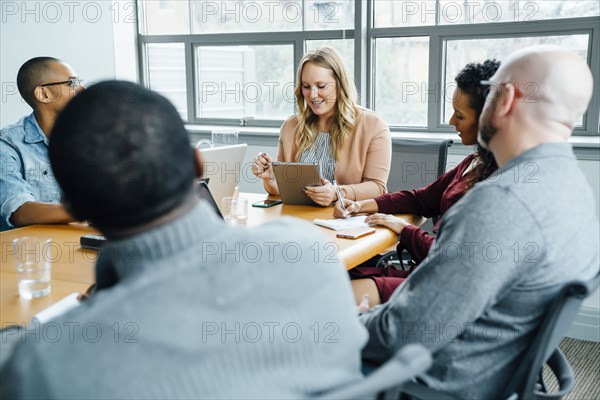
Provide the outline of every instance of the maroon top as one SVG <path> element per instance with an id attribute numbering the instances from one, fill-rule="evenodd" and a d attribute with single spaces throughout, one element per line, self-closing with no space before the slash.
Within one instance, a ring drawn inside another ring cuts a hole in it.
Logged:
<path id="1" fill-rule="evenodd" d="M 428 218 L 439 217 L 432 231 L 436 235 L 441 218 L 448 209 L 464 196 L 466 189 L 466 184 L 463 175 L 477 154 L 471 154 L 454 168 L 443 175 L 426 187 L 420 189 L 394 192 L 382 195 L 374 199 L 378 206 L 378 212 L 388 214 L 417 214 Z M 418 264 L 425 258 L 435 238 L 416 226 L 408 225 L 401 232 L 398 245 L 398 254 L 403 247 L 409 252 L 413 260 Z"/>

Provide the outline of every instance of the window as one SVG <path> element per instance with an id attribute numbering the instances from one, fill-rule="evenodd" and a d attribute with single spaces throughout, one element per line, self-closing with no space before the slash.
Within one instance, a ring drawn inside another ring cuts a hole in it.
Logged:
<path id="1" fill-rule="evenodd" d="M 368 42 L 372 56 L 369 105 L 377 111 L 397 130 L 437 132 L 449 132 L 454 130 L 448 123 L 451 114 L 455 75 L 468 63 L 481 62 L 488 58 L 501 60 L 514 51 L 529 45 L 552 43 L 563 45 L 576 51 L 589 62 L 592 72 L 600 68 L 592 53 L 593 43 L 600 39 L 600 3 L 596 1 L 576 1 L 558 0 L 546 1 L 500 0 L 461 1 L 443 0 L 434 1 L 378 0 L 371 3 L 373 8 L 373 28 L 368 30 Z M 581 118 L 575 134 L 599 134 L 594 117 L 588 120 L 587 115 L 595 116 L 600 115 L 598 93 L 595 93 L 586 115 Z"/>
<path id="2" fill-rule="evenodd" d="M 340 52 L 344 59 L 346 65 L 351 76 L 354 76 L 355 69 L 354 66 L 354 41 L 350 39 L 342 39 L 338 40 L 306 40 L 306 50 L 316 49 L 321 46 L 328 45 L 336 48 Z M 296 73 L 296 70 L 293 71 Z"/>
<path id="3" fill-rule="evenodd" d="M 600 12 L 600 3 L 595 0 L 580 0 L 576 1 L 564 0 L 449 0 L 424 0 L 418 1 L 410 0 L 376 0 L 374 4 L 375 10 L 375 27 L 398 27 L 432 25 L 472 24 L 477 23 L 520 22 L 530 22 L 543 20 L 598 16 Z"/>
<path id="4" fill-rule="evenodd" d="M 403 37 L 401 38 L 384 38 L 376 39 L 374 47 L 375 55 L 374 71 L 375 93 L 374 107 L 389 124 L 393 125 L 416 126 L 427 126 L 427 114 L 428 92 L 427 87 L 429 63 L 429 37 Z"/>
<path id="5" fill-rule="evenodd" d="M 259 46 L 200 46 L 196 48 L 196 61 L 197 69 L 194 80 L 197 84 L 196 114 L 197 118 L 229 118 L 233 119 L 248 116 L 261 119 L 273 118 L 282 120 L 293 113 L 294 97 L 293 45 L 261 45 Z"/>
<path id="6" fill-rule="evenodd" d="M 189 11 L 189 0 L 161 0 L 159 1 L 145 1 L 142 8 L 143 12 L 141 20 L 142 24 L 140 25 L 141 29 L 144 34 L 160 35 L 171 34 L 190 34 Z"/>
<path id="7" fill-rule="evenodd" d="M 302 1 L 226 1 L 192 0 L 192 32 L 201 34 L 220 33 L 282 31 L 297 31 L 302 29 Z"/>
<path id="8" fill-rule="evenodd" d="M 184 120 L 187 120 L 187 101 L 186 72 L 184 58 L 184 46 L 179 43 L 148 43 L 146 50 L 146 62 L 148 82 L 149 88 L 161 93 L 171 101 L 179 112 Z"/>
<path id="9" fill-rule="evenodd" d="M 445 80 L 445 107 L 442 121 L 448 121 L 452 114 L 452 94 L 455 87 L 454 80 L 454 76 L 471 60 L 482 60 L 495 58 L 499 60 L 503 59 L 516 50 L 529 46 L 539 44 L 551 44 L 560 45 L 571 49 L 575 51 L 584 59 L 588 59 L 589 35 L 565 35 L 561 36 L 553 35 L 548 36 L 508 38 L 500 38 L 457 40 L 447 40 L 444 42 L 445 66 L 446 75 Z M 582 119 L 580 119 L 578 126 L 582 125 Z"/>
<path id="10" fill-rule="evenodd" d="M 492 58 L 501 60 L 516 49 L 529 45 L 546 43 L 561 44 L 576 51 L 587 60 L 593 71 L 600 71 L 600 55 L 596 44 L 600 41 L 600 3 L 596 0 L 468 0 L 363 0 L 359 1 L 341 0 L 138 0 L 140 20 L 140 46 L 143 84 L 169 97 L 188 124 L 278 126 L 286 117 L 294 113 L 294 87 L 298 62 L 306 50 L 327 44 L 339 50 L 358 87 L 361 104 L 380 113 L 395 131 L 453 132 L 448 123 L 455 75 L 466 64 Z M 595 91 L 587 113 L 580 120 L 575 134 L 599 135 L 600 93 Z"/>

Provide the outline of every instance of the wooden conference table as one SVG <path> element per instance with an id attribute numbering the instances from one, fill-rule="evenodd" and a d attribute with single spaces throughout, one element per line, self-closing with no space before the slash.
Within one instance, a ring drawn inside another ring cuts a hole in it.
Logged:
<path id="1" fill-rule="evenodd" d="M 66 225 L 37 225 L 0 232 L 1 257 L 0 262 L 0 329 L 9 325 L 28 323 L 33 316 L 40 311 L 74 292 L 84 292 L 95 281 L 94 270 L 96 251 L 82 249 L 79 244 L 80 237 L 85 234 L 97 232 L 91 227 L 77 223 Z M 25 236 L 52 239 L 52 289 L 50 295 L 37 299 L 27 300 L 18 296 L 17 277 L 12 247 L 12 241 L 16 238 Z M 335 231 L 319 227 L 328 239 L 321 250 L 326 255 L 337 253 L 338 257 L 349 270 L 375 255 L 384 251 L 397 242 L 397 236 L 386 228 L 377 227 L 375 233 L 355 240 L 337 238 Z M 265 209 L 261 208 L 249 207 L 248 226 L 252 227 L 285 216 L 292 216 L 311 221 L 315 219 L 332 219 L 333 207 L 280 205 Z M 248 198 L 250 204 L 265 199 L 266 194 L 256 194 L 244 193 L 239 196 Z"/>

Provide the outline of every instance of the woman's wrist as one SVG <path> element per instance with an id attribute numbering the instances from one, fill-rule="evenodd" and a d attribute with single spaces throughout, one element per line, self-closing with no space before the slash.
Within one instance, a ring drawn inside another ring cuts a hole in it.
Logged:
<path id="1" fill-rule="evenodd" d="M 342 195 L 343 199 L 347 199 L 348 198 L 347 195 L 347 191 L 345 186 L 344 185 L 340 185 L 339 188 Z"/>
<path id="2" fill-rule="evenodd" d="M 358 204 L 359 209 L 355 212 L 357 213 L 361 213 L 362 212 L 363 202 L 364 201 L 359 201 L 355 203 Z"/>
<path id="3" fill-rule="evenodd" d="M 360 212 L 363 213 L 372 214 L 377 213 L 379 212 L 377 204 L 374 199 L 367 199 L 365 200 L 361 200 L 357 202 L 360 206 Z"/>
<path id="4" fill-rule="evenodd" d="M 402 235 L 402 233 L 407 226 L 412 225 L 407 221 L 404 220 L 403 222 L 404 222 L 400 227 L 399 231 L 397 233 L 399 242 Z"/>
<path id="5" fill-rule="evenodd" d="M 399 231 L 395 232 L 397 235 L 398 242 L 400 242 L 402 237 L 403 226 Z"/>

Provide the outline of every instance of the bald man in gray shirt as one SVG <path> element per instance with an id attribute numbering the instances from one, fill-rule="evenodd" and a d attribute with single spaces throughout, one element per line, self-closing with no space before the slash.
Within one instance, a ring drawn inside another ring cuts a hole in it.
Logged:
<path id="1" fill-rule="evenodd" d="M 525 49 L 510 56 L 490 80 L 491 89 L 480 120 L 479 143 L 492 151 L 499 165 L 498 171 L 485 181 L 478 184 L 443 217 L 435 245 L 419 268 L 396 291 L 387 303 L 361 316 L 371 336 L 362 356 L 372 363 L 382 363 L 398 348 L 408 343 L 421 342 L 434 353 L 434 364 L 422 379 L 429 386 L 463 398 L 495 398 L 499 396 L 535 333 L 550 302 L 566 282 L 577 279 L 590 279 L 598 273 L 600 236 L 594 196 L 579 167 L 568 139 L 578 118 L 586 109 L 592 94 L 592 75 L 586 63 L 576 54 L 565 49 L 545 46 Z M 529 86 L 537 89 L 525 91 Z"/>

